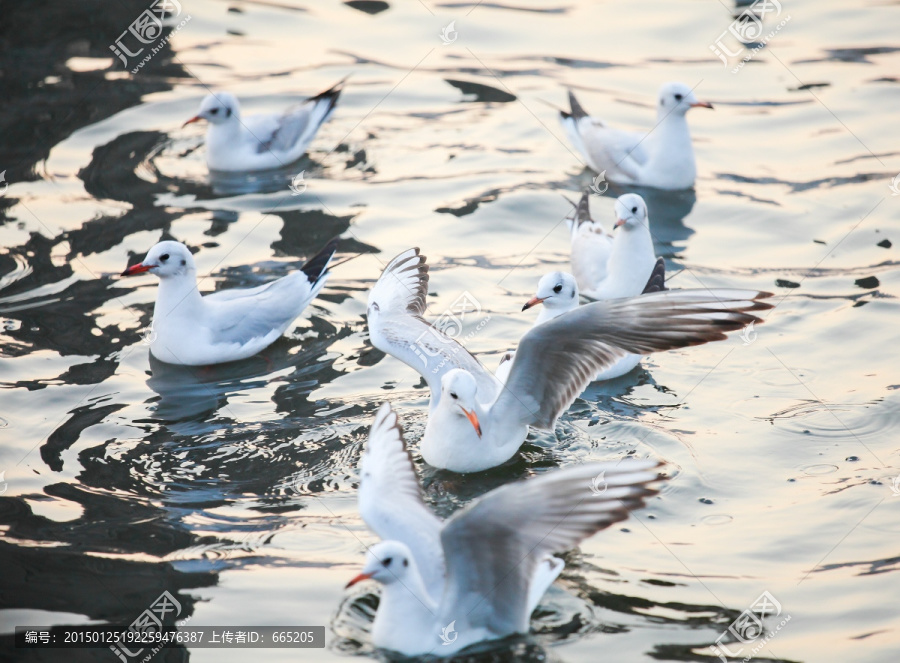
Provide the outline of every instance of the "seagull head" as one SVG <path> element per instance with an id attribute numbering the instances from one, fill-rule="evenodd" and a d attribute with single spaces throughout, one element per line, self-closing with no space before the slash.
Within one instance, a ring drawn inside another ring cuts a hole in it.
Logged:
<path id="1" fill-rule="evenodd" d="M 646 204 L 642 197 L 637 194 L 630 193 L 620 196 L 616 201 L 614 207 L 617 218 L 614 228 L 623 228 L 624 231 L 629 232 L 642 227 L 646 227 L 648 223 L 648 213 Z"/>
<path id="2" fill-rule="evenodd" d="M 477 386 L 475 379 L 469 372 L 462 369 L 452 369 L 443 376 L 441 383 L 442 391 L 441 404 L 446 403 L 448 407 L 460 417 L 466 417 L 480 438 L 483 433 L 475 409 Z"/>
<path id="3" fill-rule="evenodd" d="M 190 250 L 183 243 L 172 241 L 163 241 L 151 248 L 142 262 L 131 266 L 123 272 L 121 276 L 132 276 L 146 272 L 150 272 L 161 278 L 175 277 L 195 272 L 195 264 Z"/>
<path id="4" fill-rule="evenodd" d="M 574 308 L 578 305 L 579 295 L 577 284 L 574 276 L 565 272 L 556 271 L 544 275 L 539 281 L 536 293 L 523 307 L 523 311 L 528 309 L 538 304 L 542 304 L 548 309 L 556 311 L 565 312 Z"/>
<path id="5" fill-rule="evenodd" d="M 234 122 L 238 120 L 240 112 L 238 102 L 235 96 L 227 92 L 216 92 L 218 93 L 208 94 L 202 101 L 198 113 L 193 117 L 185 122 L 183 126 L 202 120 L 206 120 L 212 124 L 219 125 L 229 122 Z"/>
<path id="6" fill-rule="evenodd" d="M 415 562 L 410 550 L 405 544 L 391 540 L 381 542 L 369 548 L 367 555 L 367 561 L 360 574 L 353 578 L 346 586 L 346 589 L 364 580 L 373 579 L 385 585 L 404 581 L 415 568 Z"/>
<path id="7" fill-rule="evenodd" d="M 713 108 L 711 103 L 703 101 L 699 101 L 690 87 L 682 83 L 675 82 L 671 82 L 663 85 L 660 89 L 658 102 L 660 115 L 666 115 L 672 113 L 684 116 L 689 109 L 694 107 Z"/>

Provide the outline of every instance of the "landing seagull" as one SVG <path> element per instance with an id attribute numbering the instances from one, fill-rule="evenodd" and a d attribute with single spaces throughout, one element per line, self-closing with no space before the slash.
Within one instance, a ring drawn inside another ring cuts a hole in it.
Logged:
<path id="1" fill-rule="evenodd" d="M 154 310 L 150 339 L 150 351 L 158 359 L 166 363 L 197 366 L 228 362 L 250 357 L 272 344 L 303 311 L 324 286 L 328 276 L 327 268 L 334 254 L 339 240 L 335 238 L 298 270 L 270 283 L 250 289 L 228 289 L 201 296 L 197 286 L 197 275 L 193 255 L 184 244 L 174 241 L 163 241 L 151 248 L 143 261 L 126 269 L 121 276 L 132 276 L 148 272 L 159 277 L 160 283 Z"/>
<path id="2" fill-rule="evenodd" d="M 625 518 L 658 491 L 647 485 L 659 479 L 657 460 L 640 460 L 587 464 L 544 473 L 536 478 L 500 487 L 475 500 L 445 521 L 439 520 L 425 505 L 396 414 L 384 403 L 376 414 L 361 463 L 359 509 L 364 521 L 383 540 L 369 549 L 364 569 L 347 586 L 371 579 L 383 585 L 371 633 L 374 646 L 409 656 L 450 656 L 471 645 L 529 631 L 530 617 L 545 591 L 562 570 L 564 562 L 552 554 L 567 551 L 591 535 Z M 601 494 L 591 488 L 598 476 L 603 476 L 606 488 Z"/>
<path id="3" fill-rule="evenodd" d="M 203 120 L 209 123 L 206 136 L 206 154 L 208 169 L 216 171 L 251 171 L 277 168 L 288 165 L 303 156 L 319 128 L 332 114 L 342 91 L 344 80 L 329 89 L 279 114 L 269 113 L 242 116 L 237 98 L 229 92 L 210 93 L 202 100 L 198 113 L 182 126 Z"/>
<path id="4" fill-rule="evenodd" d="M 557 419 L 600 371 L 607 368 L 629 353 L 641 355 L 725 339 L 727 333 L 761 320 L 748 312 L 772 308 L 762 300 L 772 293 L 732 289 L 698 289 L 655 292 L 636 297 L 595 302 L 579 307 L 531 329 L 521 339 L 506 382 L 502 383 L 459 343 L 438 331 L 423 319 L 428 282 L 426 259 L 414 247 L 393 258 L 369 294 L 367 317 L 372 345 L 418 371 L 429 385 L 431 397 L 428 421 L 421 444 L 422 457 L 431 465 L 458 472 L 474 472 L 494 467 L 513 457 L 527 436 L 529 426 L 552 431 Z"/>
<path id="5" fill-rule="evenodd" d="M 561 121 L 572 145 L 577 149 L 590 167 L 600 173 L 605 171 L 607 180 L 623 184 L 637 185 L 669 190 L 687 189 L 693 186 L 696 178 L 696 164 L 686 113 L 693 107 L 713 108 L 712 104 L 698 100 L 691 88 L 681 83 L 671 82 L 663 85 L 659 90 L 656 126 L 648 133 L 620 130 L 609 127 L 600 119 L 589 116 L 570 90 L 569 92 L 570 112 L 560 111 Z"/>

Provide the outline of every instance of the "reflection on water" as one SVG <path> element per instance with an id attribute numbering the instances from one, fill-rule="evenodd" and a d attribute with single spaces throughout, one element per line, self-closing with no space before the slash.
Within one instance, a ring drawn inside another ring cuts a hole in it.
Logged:
<path id="1" fill-rule="evenodd" d="M 134 76 L 123 73 L 108 48 L 148 6 L 146 0 L 128 0 L 98 9 L 88 3 L 13 4 L 4 8 L 7 94 L 3 105 L 0 279 L 0 560 L 5 570 L 0 602 L 0 644 L 11 647 L 11 627 L 24 616 L 58 626 L 82 620 L 129 623 L 168 590 L 195 624 L 330 624 L 328 649 L 299 654 L 314 661 L 373 655 L 366 636 L 378 597 L 342 590 L 373 540 L 356 513 L 356 464 L 373 410 L 389 399 L 403 420 L 428 505 L 444 518 L 493 487 L 572 463 L 636 456 L 666 460 L 669 482 L 645 509 L 566 554 L 567 568 L 532 618 L 533 635 L 504 643 L 481 660 L 588 660 L 718 660 L 710 648 L 753 598 L 769 590 L 794 618 L 754 659 L 891 661 L 900 645 L 889 598 L 900 593 L 896 548 L 898 382 L 888 352 L 896 344 L 897 200 L 889 186 L 900 167 L 891 132 L 896 91 L 895 6 L 791 2 L 792 22 L 736 76 L 707 49 L 733 18 L 716 3 L 616 6 L 578 0 L 562 6 L 519 3 L 233 3 L 196 0 L 190 23 Z M 465 291 L 492 317 L 469 344 L 492 365 L 532 323 L 519 309 L 543 272 L 568 266 L 567 197 L 576 199 L 595 177 L 573 158 L 550 107 L 571 87 L 614 126 L 650 126 L 656 113 L 643 102 L 664 80 L 683 80 L 702 89 L 718 110 L 693 127 L 699 174 L 696 189 L 671 192 L 613 186 L 591 198 L 592 216 L 611 228 L 613 198 L 632 190 L 647 200 L 655 243 L 678 287 L 729 286 L 774 290 L 777 305 L 750 343 L 739 339 L 651 357 L 628 376 L 589 388 L 551 432 L 534 432 L 509 464 L 466 477 L 426 467 L 417 453 L 428 396 L 420 377 L 367 344 L 366 292 L 390 256 L 414 244 L 431 257 L 429 315 L 436 316 Z M 257 358 L 210 368 L 174 367 L 154 360 L 143 341 L 157 288 L 154 279 L 121 282 L 115 275 L 162 238 L 176 238 L 194 249 L 203 290 L 261 285 L 288 272 L 337 234 L 342 252 L 323 294 L 283 337 Z M 276 171 L 248 175 L 207 171 L 201 134 L 180 129 L 206 88 L 231 89 L 263 111 L 276 111 L 352 73 L 334 116 L 317 137 L 310 156 Z M 159 661 L 244 661 L 244 653 L 195 648 L 160 651 Z M 271 649 L 266 661 L 297 660 L 297 652 Z M 84 660 L 109 660 L 107 651 L 80 650 Z M 458 39 L 443 42 L 451 20 Z"/>

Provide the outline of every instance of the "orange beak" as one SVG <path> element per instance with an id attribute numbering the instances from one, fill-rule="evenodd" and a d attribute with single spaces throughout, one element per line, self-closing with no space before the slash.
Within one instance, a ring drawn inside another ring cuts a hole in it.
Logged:
<path id="1" fill-rule="evenodd" d="M 351 580 L 349 582 L 344 588 L 347 589 L 362 581 L 367 580 L 372 578 L 372 574 L 362 573 L 355 577 Z"/>
<path id="2" fill-rule="evenodd" d="M 463 412 L 473 426 L 479 438 L 482 436 L 482 432 L 479 421 L 476 414 L 473 410 L 466 410 L 465 408 L 461 408 Z"/>
<path id="3" fill-rule="evenodd" d="M 705 108 L 712 109 L 714 108 L 712 104 L 709 102 L 704 102 L 706 101 L 702 102 L 698 102 L 689 105 L 693 108 L 694 107 L 701 107 Z"/>
<path id="4" fill-rule="evenodd" d="M 524 311 L 534 306 L 543 302 L 544 300 L 543 298 L 539 298 L 535 296 L 526 302 L 522 309 Z"/>
<path id="5" fill-rule="evenodd" d="M 625 225 L 626 221 L 622 219 L 617 219 L 616 223 L 614 224 L 614 228 L 617 228 L 621 226 Z"/>
<path id="6" fill-rule="evenodd" d="M 195 123 L 205 118 L 203 118 L 199 116 L 194 116 L 185 122 L 182 126 L 182 128 L 183 128 L 190 124 Z"/>
<path id="7" fill-rule="evenodd" d="M 154 267 L 154 265 L 146 265 L 142 263 L 137 264 L 133 265 L 122 272 L 121 276 L 131 276 L 143 273 L 148 271 Z"/>

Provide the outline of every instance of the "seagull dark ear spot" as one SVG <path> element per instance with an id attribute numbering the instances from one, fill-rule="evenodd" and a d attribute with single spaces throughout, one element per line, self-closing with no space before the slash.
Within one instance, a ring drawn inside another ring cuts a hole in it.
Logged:
<path id="1" fill-rule="evenodd" d="M 232 113 L 232 111 L 229 106 L 225 108 L 226 113 L 226 117 L 231 117 Z"/>
<path id="2" fill-rule="evenodd" d="M 186 260 L 184 259 L 181 260 L 181 265 L 184 266 L 186 266 Z"/>
<path id="3" fill-rule="evenodd" d="M 405 557 L 403 560 L 403 565 L 404 567 L 408 567 L 408 561 Z"/>

